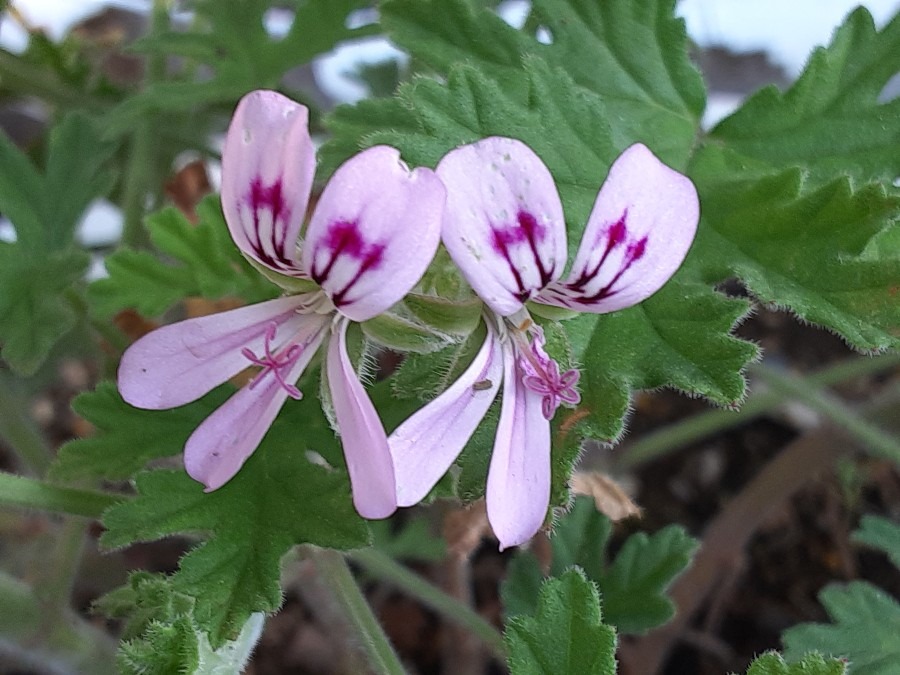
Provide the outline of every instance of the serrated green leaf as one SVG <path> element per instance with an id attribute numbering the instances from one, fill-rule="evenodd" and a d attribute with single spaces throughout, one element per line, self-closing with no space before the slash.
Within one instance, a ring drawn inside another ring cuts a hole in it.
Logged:
<path id="1" fill-rule="evenodd" d="M 664 386 L 672 386 L 692 394 L 699 394 L 722 405 L 734 405 L 742 400 L 746 388 L 742 372 L 747 363 L 757 358 L 759 352 L 757 346 L 731 336 L 730 331 L 750 311 L 747 301 L 728 298 L 711 290 L 708 285 L 683 280 L 684 274 L 679 274 L 651 298 L 634 307 L 602 316 L 583 315 L 564 324 L 571 337 L 575 352 L 584 365 L 580 384 L 582 396 L 578 423 L 588 430 L 584 435 L 611 440 L 620 436 L 632 389 L 652 389 Z"/>
<path id="2" fill-rule="evenodd" d="M 769 652 L 758 657 L 750 664 L 747 675 L 844 675 L 847 671 L 847 665 L 843 660 L 827 658 L 817 654 L 808 654 L 796 663 L 787 664 L 777 652 Z"/>
<path id="3" fill-rule="evenodd" d="M 900 258 L 895 256 L 879 259 L 862 255 L 871 239 L 888 228 L 897 227 L 896 219 L 900 211 L 900 198 L 886 193 L 884 187 L 873 184 L 854 189 L 845 177 L 812 190 L 802 189 L 802 171 L 795 169 L 761 178 L 724 173 L 721 168 L 730 160 L 716 149 L 699 154 L 691 170 L 703 203 L 703 223 L 684 273 L 697 276 L 708 282 L 737 275 L 761 301 L 787 308 L 801 318 L 835 331 L 856 349 L 878 351 L 899 345 L 900 306 L 891 295 L 900 276 Z"/>
<path id="4" fill-rule="evenodd" d="M 73 402 L 74 411 L 95 427 L 98 433 L 87 438 L 71 441 L 61 448 L 51 470 L 51 475 L 56 478 L 71 481 L 87 479 L 128 480 L 151 460 L 180 454 L 188 438 L 197 426 L 223 402 L 231 392 L 228 387 L 222 387 L 191 404 L 164 411 L 141 410 L 130 405 L 123 400 L 112 382 L 98 384 L 96 390 L 79 395 Z"/>
<path id="5" fill-rule="evenodd" d="M 212 299 L 235 295 L 250 303 L 276 297 L 279 290 L 260 274 L 243 256 L 230 238 L 217 196 L 208 196 L 198 207 L 199 224 L 193 224 L 177 209 L 170 207 L 149 216 L 147 222 L 151 240 L 160 252 L 177 264 L 172 264 L 148 252 L 122 249 L 109 256 L 106 261 L 108 277 L 94 282 L 89 288 L 89 298 L 97 314 L 106 317 L 130 307 L 147 316 L 157 316 L 185 297 L 200 296 Z"/>
<path id="6" fill-rule="evenodd" d="M 304 450 L 333 454 L 337 443 L 315 397 L 308 397 L 285 409 L 237 476 L 220 489 L 208 494 L 182 471 L 162 470 L 141 474 L 135 479 L 139 497 L 109 510 L 103 520 L 107 530 L 100 543 L 109 548 L 186 532 L 202 533 L 209 538 L 183 558 L 174 579 L 175 589 L 196 599 L 194 617 L 199 628 L 207 633 L 214 649 L 235 636 L 253 612 L 273 612 L 280 604 L 279 560 L 295 544 L 306 543 L 335 548 L 353 548 L 369 544 L 369 529 L 352 507 L 347 473 L 314 465 L 304 458 Z M 160 416 L 155 424 L 166 427 L 168 418 Z"/>
<path id="7" fill-rule="evenodd" d="M 877 180 L 892 181 L 900 172 L 900 99 L 879 104 L 878 97 L 885 85 L 900 69 L 900 15 L 896 15 L 879 33 L 868 10 L 859 7 L 836 32 L 830 47 L 815 50 L 799 80 L 783 95 L 773 85 L 757 93 L 732 115 L 721 122 L 710 134 L 711 140 L 724 145 L 748 160 L 762 163 L 776 169 L 797 166 L 806 168 L 815 182 L 831 181 L 835 176 L 849 174 L 862 181 Z"/>
<path id="8" fill-rule="evenodd" d="M 103 168 L 115 148 L 112 144 L 102 141 L 95 122 L 81 113 L 71 113 L 51 130 L 44 174 L 39 173 L 24 154 L 16 148 L 5 135 L 0 135 L 0 210 L 9 218 L 16 230 L 18 245 L 22 254 L 35 260 L 43 258 L 46 254 L 64 251 L 72 246 L 75 227 L 90 201 L 107 193 L 112 184 L 113 175 Z"/>
<path id="9" fill-rule="evenodd" d="M 795 660 L 807 651 L 815 651 L 848 659 L 853 665 L 853 675 L 896 675 L 900 657 L 900 604 L 880 589 L 866 582 L 856 581 L 845 585 L 830 585 L 820 593 L 819 598 L 834 623 L 830 624 L 803 624 L 790 628 L 782 637 L 788 660 Z"/>
<path id="10" fill-rule="evenodd" d="M 613 628 L 602 623 L 599 597 L 596 589 L 578 568 L 567 570 L 560 578 L 549 579 L 542 584 L 535 616 L 514 616 L 507 624 L 505 638 L 509 651 L 509 668 L 512 675 L 557 675 L 562 672 L 571 675 L 613 675 L 615 671 L 616 634 Z"/>
<path id="11" fill-rule="evenodd" d="M 866 514 L 861 520 L 860 529 L 853 533 L 853 540 L 871 547 L 876 548 L 886 553 L 896 567 L 900 570 L 900 525 L 884 518 Z"/>
<path id="12" fill-rule="evenodd" d="M 620 0 L 598 3 L 587 0 L 539 0 L 533 3 L 534 21 L 552 33 L 552 45 L 542 45 L 534 36 L 511 28 L 488 9 L 479 9 L 465 0 L 390 0 L 382 5 L 382 22 L 392 39 L 425 63 L 446 76 L 457 63 L 470 63 L 511 93 L 523 91 L 520 64 L 526 57 L 537 55 L 566 72 L 579 87 L 600 95 L 607 104 L 616 146 L 621 149 L 638 140 L 648 143 L 667 161 L 682 167 L 688 156 L 705 102 L 704 88 L 699 74 L 688 59 L 683 21 L 674 17 L 672 0 L 636 3 Z"/>
<path id="13" fill-rule="evenodd" d="M 678 575 L 684 571 L 690 563 L 698 542 L 687 534 L 681 526 L 671 525 L 650 535 L 637 533 L 629 537 L 611 564 L 598 580 L 603 596 L 603 605 L 607 620 L 623 633 L 643 633 L 670 620 L 675 612 L 675 605 L 664 593 Z"/>
<path id="14" fill-rule="evenodd" d="M 187 61 L 181 79 L 156 82 L 126 100 L 109 115 L 109 134 L 127 132 L 137 119 L 164 111 L 186 111 L 196 106 L 223 103 L 231 104 L 248 91 L 261 88 L 277 88 L 285 72 L 312 60 L 316 55 L 330 51 L 339 42 L 371 35 L 378 31 L 377 25 L 369 25 L 353 28 L 347 27 L 347 17 L 354 10 L 366 5 L 359 0 L 330 0 L 326 2 L 298 0 L 282 3 L 282 8 L 295 13 L 290 29 L 283 37 L 273 37 L 266 28 L 265 15 L 271 8 L 270 0 L 244 0 L 230 4 L 227 12 L 222 10 L 217 0 L 198 0 L 192 7 L 196 15 L 192 30 L 186 33 L 173 30 L 150 35 L 138 42 L 135 49 L 169 58 L 176 54 Z M 212 76 L 197 80 L 197 71 L 212 72 Z"/>
<path id="15" fill-rule="evenodd" d="M 0 242 L 0 342 L 3 346 L 0 354 L 17 374 L 25 376 L 33 374 L 45 360 L 53 346 L 75 325 L 76 316 L 71 304 L 63 295 L 81 280 L 89 262 L 89 256 L 79 251 L 48 253 L 37 260 L 22 254 L 17 245 Z"/>
<path id="16" fill-rule="evenodd" d="M 568 567 L 577 566 L 584 570 L 588 578 L 600 587 L 605 621 L 622 633 L 642 633 L 667 622 L 674 613 L 674 604 L 666 595 L 667 587 L 688 567 L 698 543 L 679 526 L 670 526 L 650 535 L 639 533 L 630 536 L 610 563 L 606 562 L 606 549 L 611 530 L 610 520 L 597 511 L 591 499 L 581 496 L 574 500 L 571 510 L 557 521 L 550 540 L 553 555 L 550 574 L 559 577 Z M 522 552 L 517 557 L 508 577 L 502 587 L 502 597 L 510 599 L 518 610 L 526 610 L 534 600 L 535 573 L 540 577 L 537 561 L 530 552 Z M 507 614 L 513 614 L 512 607 L 506 606 Z"/>

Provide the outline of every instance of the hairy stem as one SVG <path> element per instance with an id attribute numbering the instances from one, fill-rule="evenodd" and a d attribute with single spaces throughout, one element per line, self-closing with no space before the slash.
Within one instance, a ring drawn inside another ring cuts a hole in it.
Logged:
<path id="1" fill-rule="evenodd" d="M 467 605 L 448 595 L 438 588 L 387 555 L 375 549 L 362 549 L 351 553 L 350 557 L 368 573 L 407 593 L 447 619 L 463 627 L 481 639 L 498 659 L 505 662 L 506 654 L 502 635 L 486 620 Z"/>
<path id="2" fill-rule="evenodd" d="M 334 596 L 343 609 L 347 619 L 355 629 L 367 654 L 372 670 L 379 674 L 392 675 L 404 675 L 405 671 L 399 659 L 352 574 L 343 556 L 334 550 L 310 548 L 310 555 L 323 580 L 329 585 Z"/>
<path id="3" fill-rule="evenodd" d="M 0 471 L 0 505 L 32 508 L 70 515 L 98 519 L 106 508 L 122 500 L 124 496 L 89 490 L 57 486 L 40 480 L 15 475 Z"/>

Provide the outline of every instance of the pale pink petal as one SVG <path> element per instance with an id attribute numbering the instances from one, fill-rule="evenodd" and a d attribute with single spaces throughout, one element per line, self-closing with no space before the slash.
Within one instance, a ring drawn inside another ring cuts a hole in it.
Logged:
<path id="1" fill-rule="evenodd" d="M 303 266 L 328 294 L 340 312 L 355 321 L 365 321 L 384 311 L 402 299 L 420 279 L 437 250 L 445 196 L 444 187 L 431 169 L 420 168 L 412 171 L 401 161 L 398 150 L 385 146 L 375 146 L 353 157 L 337 170 L 323 191 L 307 230 L 303 247 Z"/>
<path id="2" fill-rule="evenodd" d="M 360 515 L 370 519 L 386 518 L 396 510 L 396 501 L 394 472 L 385 430 L 372 403 L 359 380 L 347 354 L 346 341 L 347 319 L 339 319 L 333 329 L 327 360 L 327 376 L 339 432 L 350 477 L 354 504 Z"/>
<path id="3" fill-rule="evenodd" d="M 206 486 L 207 491 L 218 489 L 236 475 L 244 463 L 257 448 L 270 427 L 288 396 L 288 390 L 269 372 L 253 383 L 245 386 L 203 421 L 186 442 L 184 454 L 185 469 L 189 475 Z M 323 320 L 295 363 L 285 372 L 284 379 L 289 382 L 296 382 L 320 346 L 327 332 Z"/>
<path id="4" fill-rule="evenodd" d="M 549 420 L 542 414 L 542 396 L 527 388 L 522 381 L 516 365 L 512 345 L 504 344 L 504 382 L 501 412 L 487 480 L 486 499 L 488 519 L 502 549 L 521 544 L 530 539 L 543 524 L 549 505 L 551 471 L 550 458 L 551 437 Z"/>
<path id="5" fill-rule="evenodd" d="M 316 330 L 322 320 L 320 316 L 297 313 L 309 296 L 301 295 L 281 298 L 208 316 L 187 320 L 159 328 L 138 340 L 123 354 L 118 371 L 118 384 L 121 395 L 131 405 L 146 409 L 164 409 L 176 407 L 195 400 L 253 364 L 242 352 L 245 347 L 258 354 L 264 350 L 267 332 L 272 324 L 277 325 L 273 344 L 277 347 L 296 334 Z"/>
<path id="6" fill-rule="evenodd" d="M 315 167 L 315 150 L 308 132 L 308 109 L 275 92 L 259 90 L 249 93 L 239 103 L 228 131 L 222 155 L 222 178 L 221 197 L 224 214 L 232 237 L 244 254 L 279 273 L 305 278 L 296 261 L 296 247 L 311 191 Z"/>
<path id="7" fill-rule="evenodd" d="M 567 259 L 566 230 L 562 207 L 552 176 L 539 157 L 525 143 L 509 138 L 491 137 L 453 150 L 442 159 L 436 170 L 447 189 L 447 205 L 442 234 L 444 244 L 470 285 L 488 306 L 501 316 L 509 316 L 522 308 L 523 303 L 561 275 Z"/>
<path id="8" fill-rule="evenodd" d="M 656 292 L 676 271 L 686 256 L 695 235 L 699 217 L 699 204 L 696 190 L 688 178 L 664 165 L 644 145 L 636 144 L 624 151 L 613 165 L 598 195 L 568 280 L 550 285 L 536 300 L 585 312 L 606 313 L 634 305 Z"/>
<path id="9" fill-rule="evenodd" d="M 388 440 L 393 459 L 397 488 L 398 506 L 411 506 L 422 500 L 446 472 L 460 453 L 484 417 L 498 392 L 503 374 L 502 348 L 495 332 L 489 328 L 485 342 L 467 369 L 449 388 L 402 423 L 391 435 Z"/>

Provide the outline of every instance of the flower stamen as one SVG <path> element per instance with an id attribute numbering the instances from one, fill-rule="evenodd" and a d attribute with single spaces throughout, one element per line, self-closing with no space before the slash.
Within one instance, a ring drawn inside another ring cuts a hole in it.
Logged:
<path id="1" fill-rule="evenodd" d="M 522 382 L 530 390 L 542 396 L 542 413 L 546 419 L 551 420 L 557 409 L 563 402 L 576 406 L 580 401 L 580 395 L 575 388 L 580 378 L 580 372 L 574 368 L 560 373 L 559 364 L 546 353 L 543 348 L 545 341 L 542 330 L 536 325 L 530 326 L 531 343 L 524 332 L 513 331 L 516 347 L 516 351 L 519 356 L 518 364 L 522 373 Z"/>
<path id="2" fill-rule="evenodd" d="M 279 352 L 273 352 L 272 343 L 275 338 L 277 327 L 276 322 L 271 322 L 268 326 L 265 334 L 264 357 L 258 357 L 253 351 L 246 347 L 241 350 L 242 355 L 254 364 L 262 368 L 250 383 L 249 388 L 254 389 L 268 373 L 272 373 L 278 383 L 288 394 L 292 398 L 298 400 L 302 398 L 302 392 L 294 385 L 284 380 L 284 371 L 288 370 L 296 363 L 303 351 L 303 347 L 298 344 L 293 344 Z"/>

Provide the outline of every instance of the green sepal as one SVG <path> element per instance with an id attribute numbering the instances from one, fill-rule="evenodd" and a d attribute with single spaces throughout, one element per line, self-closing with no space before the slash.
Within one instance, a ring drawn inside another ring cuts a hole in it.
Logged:
<path id="1" fill-rule="evenodd" d="M 431 330 L 416 321 L 405 318 L 393 312 L 385 312 L 360 324 L 362 330 L 366 337 L 384 346 L 397 351 L 425 354 L 437 351 L 444 347 L 451 341 L 449 337 Z"/>

